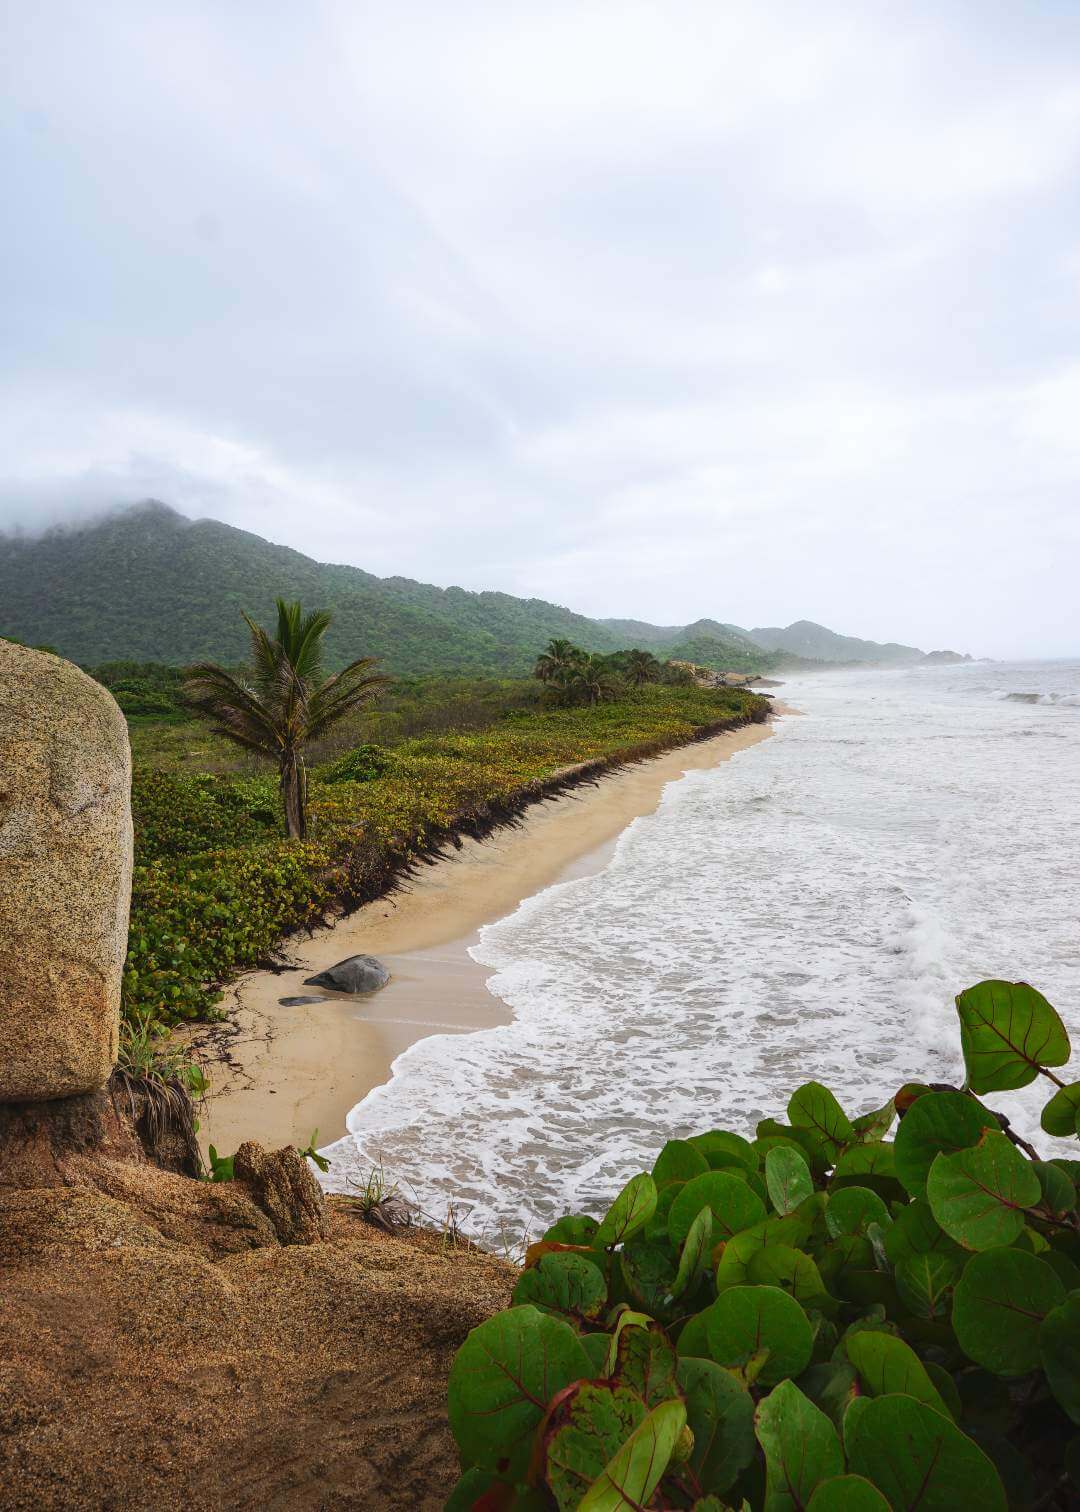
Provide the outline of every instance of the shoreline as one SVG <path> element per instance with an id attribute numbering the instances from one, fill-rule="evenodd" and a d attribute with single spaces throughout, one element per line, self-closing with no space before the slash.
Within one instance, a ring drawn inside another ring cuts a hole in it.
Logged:
<path id="1" fill-rule="evenodd" d="M 290 939 L 285 969 L 248 972 L 227 988 L 221 1002 L 226 1021 L 195 1030 L 190 1042 L 207 1068 L 212 1090 L 200 1113 L 200 1144 L 230 1154 L 247 1138 L 274 1148 L 287 1143 L 305 1146 L 314 1129 L 323 1148 L 346 1133 L 346 1116 L 367 1094 L 390 1079 L 394 1060 L 415 1042 L 433 1033 L 469 1032 L 511 1022 L 512 1012 L 485 985 L 494 972 L 468 955 L 482 927 L 512 913 L 522 900 L 558 883 L 598 872 L 607 864 L 619 835 L 637 818 L 655 811 L 666 786 L 690 771 L 714 767 L 774 734 L 771 723 L 746 725 L 657 755 L 528 809 L 516 825 L 503 825 L 482 841 L 466 839 L 430 863 L 401 890 L 376 899 L 307 938 Z M 377 955 L 392 972 L 389 984 L 370 998 L 323 993 L 324 1001 L 285 1007 L 280 998 L 320 993 L 303 979 L 358 952 Z"/>

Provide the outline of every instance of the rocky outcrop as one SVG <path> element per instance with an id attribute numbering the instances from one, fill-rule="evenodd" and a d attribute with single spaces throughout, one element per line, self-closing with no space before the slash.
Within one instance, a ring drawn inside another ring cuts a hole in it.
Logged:
<path id="1" fill-rule="evenodd" d="M 0 641 L 0 1102 L 61 1098 L 100 1089 L 109 1078 L 117 1053 L 121 974 L 125 957 L 132 858 L 129 751 L 126 722 L 109 692 L 61 658 Z"/>
<path id="2" fill-rule="evenodd" d="M 328 1231 L 324 1196 L 305 1159 L 291 1146 L 270 1153 L 254 1142 L 244 1142 L 234 1156 L 234 1178 L 245 1187 L 252 1201 L 269 1218 L 279 1242 L 283 1244 L 310 1244 L 326 1238 Z"/>
<path id="3" fill-rule="evenodd" d="M 373 993 L 387 984 L 390 979 L 390 973 L 378 959 L 369 955 L 354 955 L 303 981 L 305 985 L 358 995 Z"/>
<path id="4" fill-rule="evenodd" d="M 240 1182 L 210 1184 L 118 1164 L 111 1192 L 69 1186 L 0 1193 L 0 1503 L 12 1512 L 59 1512 L 106 1507 L 151 1512 L 194 1506 L 214 1512 L 247 1507 L 438 1512 L 459 1474 L 457 1453 L 446 1422 L 446 1381 L 452 1356 L 470 1329 L 509 1303 L 516 1272 L 504 1262 L 422 1230 L 386 1235 L 354 1218 L 340 1198 L 328 1200 L 329 1241 L 312 1246 L 280 1244 Z"/>

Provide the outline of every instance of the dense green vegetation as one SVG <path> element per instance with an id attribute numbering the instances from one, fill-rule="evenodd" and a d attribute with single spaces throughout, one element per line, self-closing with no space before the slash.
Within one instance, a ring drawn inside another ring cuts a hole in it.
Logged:
<path id="1" fill-rule="evenodd" d="M 331 907 L 375 897 L 405 867 L 456 832 L 482 834 L 545 790 L 557 789 L 567 766 L 591 762 L 595 771 L 690 740 L 705 731 L 765 718 L 768 700 L 744 691 L 652 686 L 591 708 L 530 708 L 521 690 L 481 684 L 469 702 L 485 707 L 486 728 L 436 728 L 434 733 L 398 738 L 375 758 L 365 749 L 352 773 L 340 749 L 326 767 L 314 767 L 310 777 L 308 839 L 289 842 L 283 834 L 276 774 L 191 772 L 136 760 L 133 788 L 136 853 L 124 1002 L 127 1017 L 163 1026 L 209 1014 L 222 981 L 267 958 L 288 932 L 318 923 Z M 395 718 L 424 714 L 426 682 L 406 689 Z M 190 725 L 166 725 L 183 739 Z M 142 731 L 134 728 L 137 759 Z"/>
<path id="2" fill-rule="evenodd" d="M 1080 1504 L 1080 1159 L 1041 1160 L 981 1098 L 1044 1078 L 1056 1088 L 1042 1115 L 1043 1128 L 1057 1137 L 1078 1132 L 1080 1084 L 1065 1085 L 1057 1073 L 1071 1055 L 1066 1029 L 1052 1006 L 1030 986 L 991 980 L 957 997 L 968 1083 L 962 1091 L 909 1083 L 877 1112 L 850 1118 L 827 1088 L 810 1081 L 791 1095 L 786 1122 L 765 1119 L 752 1140 L 726 1129 L 670 1140 L 649 1172 L 633 1177 L 601 1219 L 578 1213 L 562 1218 L 529 1251 L 509 1309 L 475 1328 L 457 1355 L 449 1382 L 449 1414 L 465 1472 L 448 1508 L 568 1509 L 749 1508 L 753 1512 L 943 1512 L 1073 1508 Z"/>
<path id="3" fill-rule="evenodd" d="M 56 530 L 28 539 L 0 535 L 0 633 L 56 646 L 64 656 L 88 666 L 124 658 L 180 665 L 211 659 L 238 664 L 248 652 L 242 610 L 262 622 L 278 597 L 320 605 L 333 613 L 336 629 L 331 666 L 340 667 L 359 654 L 375 656 L 387 673 L 528 676 L 539 647 L 554 637 L 566 637 L 594 653 L 616 651 L 632 642 L 668 656 L 669 630 L 643 625 L 644 634 L 628 637 L 619 626 L 591 619 L 554 604 L 500 593 L 444 589 L 402 578 L 379 578 L 354 567 L 320 564 L 300 553 L 212 520 L 192 522 L 161 504 L 147 504 L 82 527 Z M 785 658 L 753 646 L 733 628 L 706 621 L 690 629 L 731 647 L 730 669 L 742 670 L 749 645 L 755 671 L 764 672 Z"/>
<path id="4" fill-rule="evenodd" d="M 583 705 L 592 706 L 653 683 L 684 686 L 694 679 L 688 670 L 671 662 L 661 662 L 652 652 L 638 648 L 605 654 L 589 652 L 564 638 L 552 639 L 535 663 L 534 676 L 544 684 L 546 701 L 565 706 Z"/>

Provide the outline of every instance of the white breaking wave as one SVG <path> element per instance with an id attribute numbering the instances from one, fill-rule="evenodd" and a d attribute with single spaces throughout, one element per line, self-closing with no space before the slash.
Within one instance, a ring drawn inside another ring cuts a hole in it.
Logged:
<path id="1" fill-rule="evenodd" d="M 331 1147 L 330 1188 L 342 1189 L 378 1159 L 433 1214 L 453 1205 L 472 1232 L 513 1242 L 569 1210 L 602 1211 L 623 1180 L 652 1161 L 665 1138 L 722 1125 L 751 1133 L 759 1117 L 782 1114 L 794 1085 L 811 1077 L 828 1083 L 854 1113 L 877 1106 L 908 1078 L 956 1079 L 962 1074 L 954 992 L 986 976 L 1031 979 L 1074 1026 L 1080 967 L 1076 826 L 1080 785 L 1080 667 L 966 667 L 899 672 L 838 673 L 791 680 L 782 695 L 806 713 L 780 722 L 775 738 L 668 786 L 658 812 L 629 826 L 603 872 L 547 889 L 483 932 L 475 955 L 495 971 L 488 986 L 512 1008 L 514 1021 L 497 1029 L 422 1039 L 395 1062 L 393 1079 L 352 1110 L 348 1136 Z M 1048 1151 L 1055 1143 L 1037 1131 L 1043 1087 L 992 1099 Z M 1035 685 L 1058 698 L 1037 704 L 1000 697 Z"/>

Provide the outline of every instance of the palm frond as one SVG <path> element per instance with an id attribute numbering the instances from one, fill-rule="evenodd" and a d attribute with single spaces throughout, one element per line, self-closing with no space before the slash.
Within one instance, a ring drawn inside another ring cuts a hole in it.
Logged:
<path id="1" fill-rule="evenodd" d="M 277 755 L 278 741 L 274 712 L 243 682 L 225 669 L 211 663 L 200 663 L 190 667 L 184 686 L 185 699 L 191 708 L 214 722 L 216 732 L 247 747 L 271 756 Z"/>
<path id="2" fill-rule="evenodd" d="M 358 659 L 314 689 L 309 696 L 307 731 L 309 739 L 315 739 L 334 723 L 355 709 L 373 701 L 390 680 L 373 670 L 377 664 L 374 658 L 366 657 Z"/>

